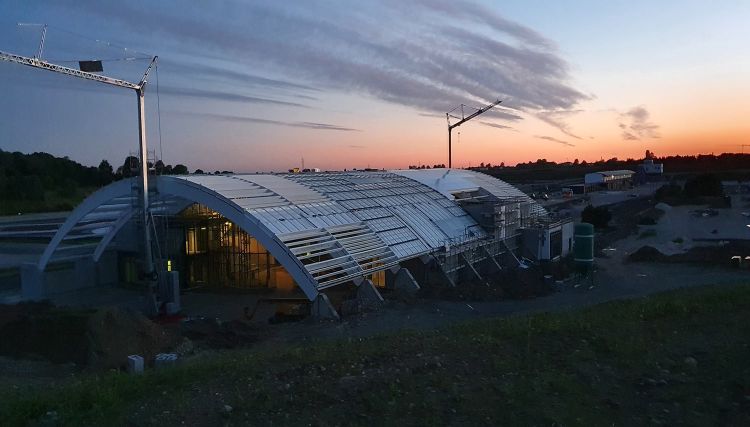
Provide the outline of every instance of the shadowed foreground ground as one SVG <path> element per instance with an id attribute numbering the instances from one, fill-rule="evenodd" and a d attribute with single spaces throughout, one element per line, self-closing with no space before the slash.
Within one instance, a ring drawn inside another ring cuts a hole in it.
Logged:
<path id="1" fill-rule="evenodd" d="M 203 354 L 179 367 L 135 377 L 115 372 L 97 376 L 82 376 L 74 382 L 50 389 L 4 389 L 0 396 L 0 412 L 5 425 L 23 424 L 31 420 L 54 424 L 205 425 L 223 424 L 284 425 L 504 425 L 555 424 L 578 425 L 627 424 L 750 425 L 750 338 L 745 329 L 750 319 L 750 286 L 742 285 L 679 290 L 631 301 L 610 302 L 578 311 L 470 321 L 441 329 L 308 344 L 304 346 L 281 344 L 277 347 Z"/>

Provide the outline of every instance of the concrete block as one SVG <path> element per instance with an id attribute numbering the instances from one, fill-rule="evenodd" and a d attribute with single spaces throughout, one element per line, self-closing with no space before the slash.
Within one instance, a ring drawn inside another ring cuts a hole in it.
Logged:
<path id="1" fill-rule="evenodd" d="M 76 260 L 74 264 L 74 273 L 76 280 L 71 285 L 76 289 L 86 288 L 96 286 L 97 282 L 96 273 L 96 266 L 92 258 L 88 257 Z"/>
<path id="2" fill-rule="evenodd" d="M 154 366 L 156 369 L 160 369 L 176 365 L 178 358 L 177 354 L 173 353 L 160 353 L 156 355 L 155 360 Z"/>
<path id="3" fill-rule="evenodd" d="M 127 359 L 127 372 L 133 374 L 140 374 L 144 372 L 144 360 L 142 356 L 136 355 L 130 355 Z"/>
<path id="4" fill-rule="evenodd" d="M 180 311 L 180 306 L 177 304 L 173 302 L 169 302 L 165 304 L 165 310 L 167 315 L 174 315 L 179 313 Z"/>
<path id="5" fill-rule="evenodd" d="M 159 300 L 168 303 L 174 303 L 179 309 L 180 305 L 180 295 L 179 272 L 175 271 L 165 272 L 161 275 L 160 275 L 158 284 Z"/>
<path id="6" fill-rule="evenodd" d="M 394 275 L 392 287 L 397 297 L 402 300 L 407 301 L 412 301 L 420 290 L 421 288 L 409 270 L 405 268 L 402 268 Z"/>
<path id="7" fill-rule="evenodd" d="M 384 300 L 380 293 L 370 279 L 361 282 L 363 283 L 357 289 L 357 298 L 363 310 L 371 310 L 380 308 L 384 304 Z"/>
<path id="8" fill-rule="evenodd" d="M 330 319 L 339 320 L 340 316 L 336 310 L 332 305 L 326 294 L 320 293 L 312 303 L 311 310 L 311 316 L 318 319 Z"/>
<path id="9" fill-rule="evenodd" d="M 31 301 L 44 299 L 46 297 L 45 286 L 45 270 L 39 270 L 36 263 L 25 263 L 20 266 L 21 278 L 21 296 L 23 300 L 29 300 Z"/>

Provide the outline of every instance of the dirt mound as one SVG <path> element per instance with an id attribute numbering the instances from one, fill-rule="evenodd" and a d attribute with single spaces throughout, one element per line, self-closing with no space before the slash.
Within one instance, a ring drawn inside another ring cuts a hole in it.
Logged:
<path id="1" fill-rule="evenodd" d="M 97 310 L 81 310 L 55 307 L 49 304 L 32 303 L 9 306 L 0 306 L 0 313 L 4 313 L 0 319 L 0 354 L 16 358 L 40 358 L 56 363 L 73 363 L 98 369 L 120 368 L 125 364 L 127 356 L 131 354 L 141 354 L 148 360 L 152 360 L 154 355 L 179 343 L 177 334 L 152 322 L 139 313 L 113 308 Z"/>
<path id="2" fill-rule="evenodd" d="M 628 260 L 634 262 L 686 263 L 716 266 L 730 266 L 732 256 L 739 255 L 744 257 L 750 255 L 750 243 L 745 241 L 732 241 L 722 245 L 700 246 L 693 247 L 684 253 L 669 255 L 663 254 L 655 248 L 650 246 L 644 246 L 639 249 L 628 256 Z"/>
<path id="3" fill-rule="evenodd" d="M 96 368 L 117 368 L 123 366 L 128 355 L 139 354 L 147 361 L 153 360 L 155 355 L 177 345 L 180 341 L 179 335 L 175 328 L 170 329 L 154 323 L 138 312 L 113 308 L 107 308 L 96 311 L 89 319 L 87 326 L 88 343 L 87 360 L 89 366 Z"/>
<path id="4" fill-rule="evenodd" d="M 640 248 L 636 251 L 632 253 L 628 256 L 628 260 L 634 262 L 663 262 L 668 261 L 668 256 L 663 254 L 657 249 L 651 246 L 646 245 Z"/>

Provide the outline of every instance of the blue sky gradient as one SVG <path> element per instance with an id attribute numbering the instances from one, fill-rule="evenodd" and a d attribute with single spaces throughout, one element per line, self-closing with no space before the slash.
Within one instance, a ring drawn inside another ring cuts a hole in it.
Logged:
<path id="1" fill-rule="evenodd" d="M 747 54 L 750 2 L 668 1 L 571 2 L 438 0 L 400 1 L 311 1 L 298 4 L 248 1 L 191 2 L 163 1 L 102 2 L 89 0 L 29 1 L 4 0 L 0 4 L 0 50 L 32 56 L 38 45 L 39 27 L 16 25 L 20 22 L 49 24 L 44 59 L 73 67 L 76 59 L 105 59 L 105 74 L 138 81 L 148 54 L 159 54 L 159 118 L 155 73 L 147 93 L 149 144 L 168 164 L 184 163 L 194 168 L 246 171 L 284 170 L 300 163 L 330 169 L 361 167 L 405 167 L 411 163 L 445 163 L 445 112 L 462 103 L 478 106 L 501 97 L 503 107 L 464 127 L 457 139 L 457 167 L 487 161 L 512 163 L 544 157 L 557 160 L 636 156 L 648 147 L 660 154 L 735 151 L 732 147 L 747 142 L 748 126 L 742 118 L 748 112 L 750 59 Z M 116 165 L 137 148 L 135 97 L 133 93 L 7 63 L 0 63 L 4 100 L 1 106 L 0 147 L 4 150 L 45 151 L 94 165 L 104 158 Z"/>

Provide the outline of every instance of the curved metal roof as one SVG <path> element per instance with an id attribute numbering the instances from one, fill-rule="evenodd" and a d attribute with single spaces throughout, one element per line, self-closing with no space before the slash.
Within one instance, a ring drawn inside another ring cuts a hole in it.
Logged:
<path id="1" fill-rule="evenodd" d="M 223 215 L 257 239 L 279 260 L 311 300 L 320 290 L 343 282 L 359 280 L 372 273 L 394 266 L 399 262 L 443 249 L 448 242 L 467 242 L 489 237 L 471 216 L 454 201 L 452 192 L 481 187 L 501 199 L 527 197 L 514 187 L 488 176 L 468 171 L 444 170 L 421 171 L 312 173 L 308 174 L 252 174 L 161 176 L 154 179 L 157 192 L 152 205 L 163 212 L 176 213 L 191 203 L 201 203 Z M 92 195 L 74 211 L 57 232 L 38 265 L 43 269 L 61 242 L 98 216 L 102 218 L 93 229 L 102 237 L 94 254 L 95 260 L 135 210 L 133 182 L 125 180 L 103 188 Z"/>

